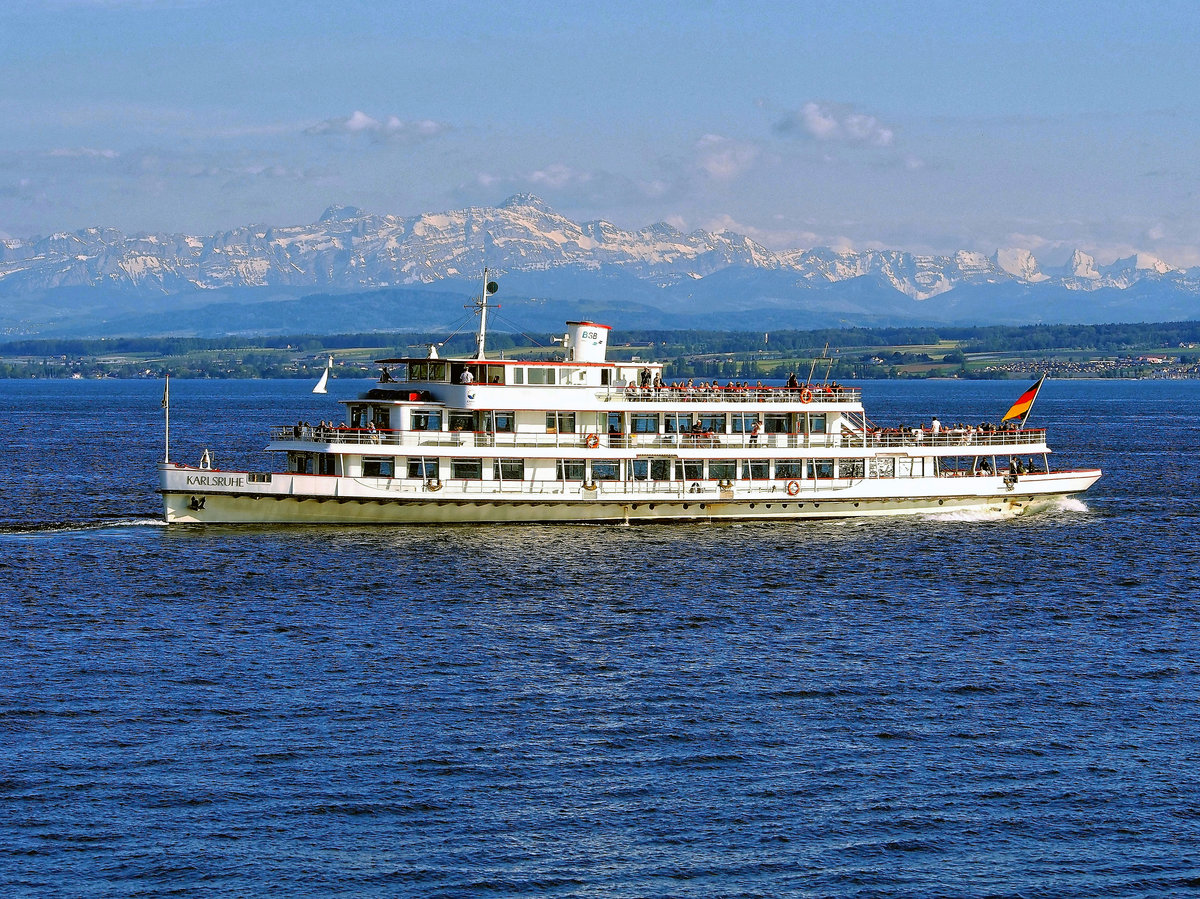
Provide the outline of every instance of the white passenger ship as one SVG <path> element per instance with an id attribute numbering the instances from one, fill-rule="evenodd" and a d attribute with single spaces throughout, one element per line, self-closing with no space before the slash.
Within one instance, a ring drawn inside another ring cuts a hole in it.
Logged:
<path id="1" fill-rule="evenodd" d="M 379 383 L 356 399 L 344 400 L 345 418 L 339 425 L 273 427 L 268 449 L 287 456 L 283 471 L 219 471 L 204 460 L 196 467 L 165 461 L 159 467 L 165 518 L 170 523 L 405 523 L 702 521 L 872 516 L 953 511 L 1018 511 L 1040 502 L 1084 491 L 1102 475 L 1099 470 L 1052 471 L 1045 430 L 1017 428 L 924 428 L 881 430 L 870 425 L 857 388 L 834 384 L 764 387 L 669 384 L 661 364 L 607 360 L 608 326 L 589 322 L 568 322 L 561 358 L 551 361 L 487 359 L 484 352 L 490 283 L 479 305 L 478 354 L 468 358 L 440 358 L 432 347 L 427 356 L 379 360 L 385 367 Z"/>

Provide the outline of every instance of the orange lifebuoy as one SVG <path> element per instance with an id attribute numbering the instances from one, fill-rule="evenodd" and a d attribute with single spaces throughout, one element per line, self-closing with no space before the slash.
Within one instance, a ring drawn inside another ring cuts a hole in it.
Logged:
<path id="1" fill-rule="evenodd" d="M 800 490 L 800 485 L 796 480 L 792 480 L 787 483 L 786 491 L 789 496 L 796 496 Z"/>
<path id="2" fill-rule="evenodd" d="M 807 386 L 800 389 L 800 401 L 803 403 L 810 403 L 813 398 L 812 390 Z"/>
<path id="3" fill-rule="evenodd" d="M 587 447 L 593 449 L 599 447 L 599 437 L 595 434 L 589 434 L 586 439 L 585 443 Z"/>

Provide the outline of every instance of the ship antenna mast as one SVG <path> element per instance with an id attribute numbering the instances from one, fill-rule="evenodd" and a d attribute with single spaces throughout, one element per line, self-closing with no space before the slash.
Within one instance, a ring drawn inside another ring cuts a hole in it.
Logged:
<path id="1" fill-rule="evenodd" d="M 477 338 L 477 359 L 484 360 L 485 355 L 486 326 L 488 306 L 488 297 L 498 291 L 498 284 L 494 281 L 488 281 L 488 270 L 485 266 L 483 273 L 483 290 L 479 300 L 476 305 L 480 313 L 480 320 Z"/>

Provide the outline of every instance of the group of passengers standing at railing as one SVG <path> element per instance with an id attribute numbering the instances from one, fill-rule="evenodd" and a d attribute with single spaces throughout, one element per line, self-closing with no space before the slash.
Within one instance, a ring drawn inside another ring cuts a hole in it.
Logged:
<path id="1" fill-rule="evenodd" d="M 935 415 L 929 426 L 889 428 L 870 427 L 867 432 L 877 444 L 886 446 L 919 443 L 927 440 L 933 443 L 957 443 L 968 445 L 978 440 L 982 442 L 991 442 L 991 438 L 1000 435 L 1005 437 L 1023 432 L 1019 426 L 1012 424 L 997 425 L 985 422 L 975 426 L 961 422 L 945 427 Z"/>
<path id="2" fill-rule="evenodd" d="M 625 387 L 626 396 L 631 399 L 650 398 L 662 398 L 687 401 L 721 399 L 748 400 L 760 400 L 793 394 L 802 399 L 811 399 L 814 394 L 825 393 L 835 395 L 843 388 L 837 382 L 816 386 L 799 384 L 794 373 L 790 375 L 786 385 L 782 388 L 765 385 L 759 380 L 752 384 L 748 381 L 729 381 L 724 387 L 715 380 L 696 383 L 695 379 L 665 383 L 660 374 L 651 375 L 650 369 L 642 368 L 637 383 L 631 383 Z"/>

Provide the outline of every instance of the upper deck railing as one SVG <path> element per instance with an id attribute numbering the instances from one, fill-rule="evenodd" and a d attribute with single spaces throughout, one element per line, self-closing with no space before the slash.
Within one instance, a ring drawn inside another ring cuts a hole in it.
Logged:
<path id="1" fill-rule="evenodd" d="M 1041 445 L 1047 440 L 1045 429 L 1007 430 L 952 429 L 935 432 L 918 429 L 885 429 L 865 432 L 847 429 L 835 434 L 773 433 L 727 433 L 690 431 L 679 433 L 597 433 L 593 432 L 549 433 L 519 431 L 495 432 L 372 429 L 337 427 L 284 426 L 270 428 L 271 441 L 329 446 L 395 447 L 424 450 L 430 448 L 585 448 L 596 451 L 611 449 L 678 450 L 847 448 L 905 450 L 912 456 L 914 449 L 986 448 Z"/>

